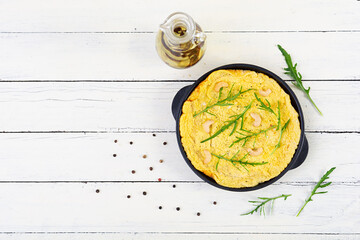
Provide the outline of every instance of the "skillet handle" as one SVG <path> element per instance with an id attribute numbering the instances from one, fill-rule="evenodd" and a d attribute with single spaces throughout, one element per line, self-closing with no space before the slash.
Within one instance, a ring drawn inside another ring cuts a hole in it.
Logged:
<path id="1" fill-rule="evenodd" d="M 175 120 L 177 120 L 179 111 L 181 110 L 184 96 L 192 86 L 193 85 L 189 85 L 182 88 L 177 92 L 172 102 L 172 106 L 171 107 L 173 116 Z"/>
<path id="2" fill-rule="evenodd" d="M 291 168 L 292 169 L 294 169 L 298 167 L 303 163 L 307 156 L 309 148 L 308 142 L 306 137 L 304 133 L 304 141 L 302 149 L 302 151 L 301 151 L 299 156 L 294 164 Z"/>

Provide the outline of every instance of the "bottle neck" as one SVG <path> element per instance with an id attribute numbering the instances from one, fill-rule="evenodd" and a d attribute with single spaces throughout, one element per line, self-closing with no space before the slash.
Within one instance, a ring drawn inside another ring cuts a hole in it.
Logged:
<path id="1" fill-rule="evenodd" d="M 171 15 L 166 19 L 164 24 L 160 25 L 160 29 L 164 32 L 165 37 L 166 37 L 168 42 L 174 45 L 183 44 L 189 42 L 193 39 L 195 33 L 196 25 L 196 24 L 190 16 L 184 13 L 175 13 Z"/>

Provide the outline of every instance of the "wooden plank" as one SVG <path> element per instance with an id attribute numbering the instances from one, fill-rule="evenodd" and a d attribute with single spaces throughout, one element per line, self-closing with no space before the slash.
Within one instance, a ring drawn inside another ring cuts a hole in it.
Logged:
<path id="1" fill-rule="evenodd" d="M 100 82 L 72 83 L 61 82 L 51 83 L 0 83 L 0 131 L 104 131 L 108 132 L 117 131 L 127 132 L 132 131 L 175 131 L 175 122 L 170 110 L 173 97 L 180 88 L 192 83 L 178 82 L 174 83 L 160 82 L 153 83 L 141 82 L 127 82 L 105 83 Z M 306 131 L 360 131 L 360 108 L 353 107 L 350 113 L 348 108 L 344 107 L 350 104 L 356 105 L 360 100 L 360 81 L 352 82 L 340 82 L 336 81 L 320 82 L 314 81 L 305 83 L 306 86 L 311 86 L 311 93 L 314 100 L 325 115 L 319 115 L 302 92 L 293 88 L 301 102 L 305 117 Z"/>
<path id="2" fill-rule="evenodd" d="M 230 239 L 247 240 L 286 240 L 290 239 L 295 240 L 301 240 L 305 239 L 310 240 L 336 240 L 340 239 L 349 240 L 355 240 L 360 239 L 359 235 L 335 233 L 335 234 L 285 234 L 281 233 L 273 234 L 264 234 L 222 233 L 211 234 L 209 233 L 53 233 L 13 233 L 1 235 L 2 239 L 7 240 L 15 239 L 18 240 L 46 240 L 50 239 L 55 240 L 83 240 L 124 239 L 143 240 L 152 239 L 165 240 L 169 239 L 184 240 L 190 239 L 211 240 L 216 240 L 221 239 L 226 240 Z"/>
<path id="3" fill-rule="evenodd" d="M 0 209 L 4 217 L 0 218 L 0 232 L 7 232 L 101 232 L 204 232 L 230 232 L 249 233 L 253 232 L 268 233 L 359 233 L 359 218 L 360 210 L 359 185 L 334 185 L 328 188 L 328 194 L 314 197 L 314 201 L 308 204 L 298 219 L 295 215 L 313 186 L 274 185 L 258 191 L 243 193 L 237 193 L 220 190 L 203 183 L 177 184 L 175 189 L 171 183 L 159 183 L 82 184 L 2 184 L 0 186 L 2 192 Z M 279 200 L 275 203 L 273 215 L 266 217 L 256 215 L 252 216 L 240 216 L 253 207 L 246 201 L 255 199 L 260 196 L 276 196 L 282 194 L 293 194 L 287 201 Z M 98 188 L 100 193 L 95 193 Z M 214 206 L 213 201 L 218 202 Z M 126 197 L 131 194 L 131 198 Z M 143 195 L 144 190 L 147 194 Z M 201 215 L 197 216 L 198 211 Z"/>
<path id="4" fill-rule="evenodd" d="M 144 181 L 157 182 L 159 177 L 164 182 L 174 182 L 183 181 L 190 182 L 202 180 L 195 175 L 187 165 L 180 154 L 174 133 L 156 133 L 156 137 L 149 133 L 93 134 L 0 134 L 0 159 L 3 164 L 0 170 L 0 182 L 27 181 L 44 181 L 48 182 L 57 181 L 63 182 L 76 181 L 98 181 L 121 182 Z M 311 185 L 320 179 L 321 175 L 333 166 L 338 167 L 331 177 L 331 180 L 339 184 L 360 183 L 360 161 L 357 157 L 359 153 L 358 144 L 360 140 L 360 134 L 329 134 L 307 133 L 310 149 L 306 160 L 299 168 L 290 171 L 276 184 L 305 185 Z M 159 163 L 161 158 L 164 163 Z M 136 174 L 131 174 L 134 169 Z"/>
<path id="5" fill-rule="evenodd" d="M 161 61 L 155 50 L 155 33 L 129 34 L 100 34 L 88 33 L 78 34 L 74 33 L 64 34 L 50 33 L 46 34 L 6 33 L 0 34 L 0 79 L 13 81 L 22 80 L 61 80 L 65 81 L 84 80 L 102 80 L 106 81 L 117 80 L 194 80 L 213 68 L 230 63 L 249 63 L 264 67 L 287 79 L 282 70 L 286 65 L 283 57 L 275 45 L 280 44 L 292 54 L 294 62 L 298 62 L 298 69 L 305 79 L 351 80 L 360 79 L 360 74 L 356 63 L 360 61 L 360 44 L 360 32 L 327 33 L 307 32 L 286 33 L 208 33 L 208 49 L 200 63 L 189 69 L 181 70 L 171 68 Z"/>
<path id="6" fill-rule="evenodd" d="M 75 32 L 92 31 L 108 32 L 129 31 L 156 31 L 160 23 L 171 13 L 177 11 L 184 11 L 189 13 L 204 29 L 212 31 L 301 31 L 360 30 L 360 6 L 356 1 L 328 1 L 324 0 L 314 1 L 309 0 L 295 1 L 274 0 L 270 2 L 265 0 L 251 1 L 253 0 L 219 2 L 215 1 L 195 1 L 185 0 L 168 2 L 164 0 L 158 0 L 151 3 L 151 7 L 142 1 L 125 2 L 113 0 L 95 0 L 90 2 L 85 0 L 79 0 L 75 2 L 70 0 L 63 1 L 57 0 L 50 1 L 34 0 L 30 2 L 25 0 L 0 1 L 0 20 L 1 24 L 0 31 L 34 32 L 65 31 Z M 213 17 L 215 16 L 227 16 L 225 17 Z"/>

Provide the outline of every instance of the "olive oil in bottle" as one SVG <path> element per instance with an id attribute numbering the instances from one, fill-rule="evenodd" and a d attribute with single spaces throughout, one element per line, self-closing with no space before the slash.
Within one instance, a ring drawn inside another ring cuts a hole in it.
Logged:
<path id="1" fill-rule="evenodd" d="M 161 59 L 170 66 L 176 68 L 187 68 L 197 63 L 202 57 L 205 51 L 206 45 L 205 43 L 206 37 L 199 25 L 188 15 L 180 12 L 177 12 L 170 15 L 161 26 L 156 38 L 156 49 Z"/>

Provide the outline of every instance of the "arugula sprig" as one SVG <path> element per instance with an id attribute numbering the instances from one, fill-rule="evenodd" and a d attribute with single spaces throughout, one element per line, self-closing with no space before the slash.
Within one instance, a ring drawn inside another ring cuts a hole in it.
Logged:
<path id="1" fill-rule="evenodd" d="M 335 167 L 333 167 L 324 174 L 314 188 L 311 193 L 308 199 L 306 199 L 304 204 L 298 213 L 297 216 L 298 217 L 306 205 L 311 201 L 313 201 L 312 197 L 317 194 L 324 194 L 328 192 L 326 191 L 322 191 L 318 192 L 316 191 L 320 188 L 324 188 L 330 185 L 332 182 L 325 183 L 323 184 L 324 181 L 328 179 L 329 179 L 329 175 L 337 168 Z"/>
<path id="2" fill-rule="evenodd" d="M 281 126 L 280 135 L 278 142 L 275 146 L 274 150 L 272 151 L 271 155 L 279 148 L 281 144 L 280 144 L 282 137 L 283 133 L 286 129 L 290 121 L 290 118 L 284 125 L 282 128 Z"/>
<path id="3" fill-rule="evenodd" d="M 275 112 L 271 109 L 271 106 L 270 102 L 266 99 L 265 99 L 268 104 L 267 106 L 259 97 L 258 97 L 256 93 L 254 93 L 256 99 L 260 104 L 259 109 L 270 112 L 271 113 L 272 113 L 276 116 Z"/>
<path id="4" fill-rule="evenodd" d="M 277 128 L 276 130 L 279 130 L 281 125 L 281 119 L 280 104 L 278 100 L 278 113 L 277 117 L 278 121 Z"/>
<path id="5" fill-rule="evenodd" d="M 232 94 L 232 91 L 234 84 L 233 84 L 230 89 L 228 94 L 227 97 L 221 100 L 223 87 L 220 89 L 218 98 L 216 103 L 210 105 L 210 103 L 202 110 L 200 112 L 196 113 L 193 114 L 193 117 L 195 117 L 203 113 L 207 113 L 211 115 L 215 115 L 211 113 L 208 110 L 216 106 L 230 106 L 234 104 L 230 103 L 229 102 L 233 101 L 239 97 L 240 95 L 249 91 L 252 90 L 251 88 L 244 91 L 242 91 L 242 85 L 239 92 L 235 94 Z"/>
<path id="6" fill-rule="evenodd" d="M 253 132 L 242 130 L 243 131 L 249 133 L 251 133 L 247 135 L 238 131 L 236 132 L 241 135 L 243 136 L 241 137 L 236 137 L 236 140 L 232 142 L 232 144 L 228 147 L 232 147 L 233 145 L 242 141 L 244 141 L 242 145 L 242 147 L 251 139 L 249 138 L 255 137 L 253 144 L 254 147 L 256 140 L 257 136 L 263 133 L 267 134 L 266 133 L 266 132 L 276 127 L 277 126 L 272 126 L 266 129 L 262 130 L 261 130 L 258 132 Z"/>
<path id="7" fill-rule="evenodd" d="M 240 164 L 247 172 L 249 170 L 244 166 L 246 165 L 255 166 L 267 164 L 269 162 L 254 162 L 244 161 L 244 160 L 249 154 L 250 153 L 245 154 L 242 158 L 238 159 L 235 159 L 238 154 L 241 151 L 239 150 L 230 158 L 223 157 L 227 154 L 221 155 L 219 155 L 211 153 L 211 154 L 219 159 L 219 160 L 222 159 L 231 162 L 236 168 L 236 163 Z M 216 165 L 216 171 L 217 169 L 217 168 L 219 161 L 218 161 Z"/>
<path id="8" fill-rule="evenodd" d="M 225 122 L 228 123 L 223 126 L 216 132 L 208 138 L 201 141 L 201 143 L 203 143 L 210 140 L 214 138 L 220 134 L 233 125 L 233 128 L 229 136 L 231 136 L 235 131 L 239 123 L 240 118 L 242 118 L 241 125 L 241 129 L 243 125 L 243 118 L 245 113 L 250 109 L 253 102 L 253 101 L 248 105 L 247 105 L 242 113 L 237 115 L 230 116 L 230 118 L 234 118 Z"/>
<path id="9" fill-rule="evenodd" d="M 259 200 L 255 201 L 248 201 L 249 203 L 253 203 L 254 206 L 256 206 L 253 210 L 243 214 L 242 215 L 251 215 L 259 210 L 259 214 L 262 215 L 262 213 L 265 217 L 265 205 L 270 202 L 272 202 L 271 209 L 270 213 L 271 211 L 272 213 L 274 202 L 275 200 L 280 198 L 284 198 L 285 201 L 291 194 L 286 195 L 284 194 L 281 195 L 276 197 L 271 198 L 263 197 L 258 197 Z M 260 201 L 261 200 L 263 201 Z"/>
<path id="10" fill-rule="evenodd" d="M 293 78 L 296 81 L 292 81 L 292 82 L 295 86 L 301 90 L 306 94 L 308 98 L 320 114 L 322 115 L 322 113 L 316 105 L 312 99 L 309 94 L 310 88 L 309 86 L 307 90 L 303 85 L 302 80 L 302 75 L 297 71 L 296 66 L 297 68 L 297 63 L 294 65 L 293 65 L 291 57 L 286 51 L 287 50 L 283 49 L 280 45 L 277 45 L 279 49 L 285 58 L 286 63 L 288 67 L 286 68 L 284 68 L 286 74 Z"/>
<path id="11" fill-rule="evenodd" d="M 271 155 L 280 147 L 280 143 L 282 138 L 283 133 L 286 129 L 290 121 L 290 119 L 284 124 L 285 125 L 281 127 L 281 117 L 280 104 L 278 100 L 278 105 L 277 110 L 278 108 L 277 121 L 278 119 L 277 123 L 277 127 L 276 130 L 280 130 L 280 134 L 279 139 L 277 144 L 276 144 L 274 149 L 270 155 Z"/>

